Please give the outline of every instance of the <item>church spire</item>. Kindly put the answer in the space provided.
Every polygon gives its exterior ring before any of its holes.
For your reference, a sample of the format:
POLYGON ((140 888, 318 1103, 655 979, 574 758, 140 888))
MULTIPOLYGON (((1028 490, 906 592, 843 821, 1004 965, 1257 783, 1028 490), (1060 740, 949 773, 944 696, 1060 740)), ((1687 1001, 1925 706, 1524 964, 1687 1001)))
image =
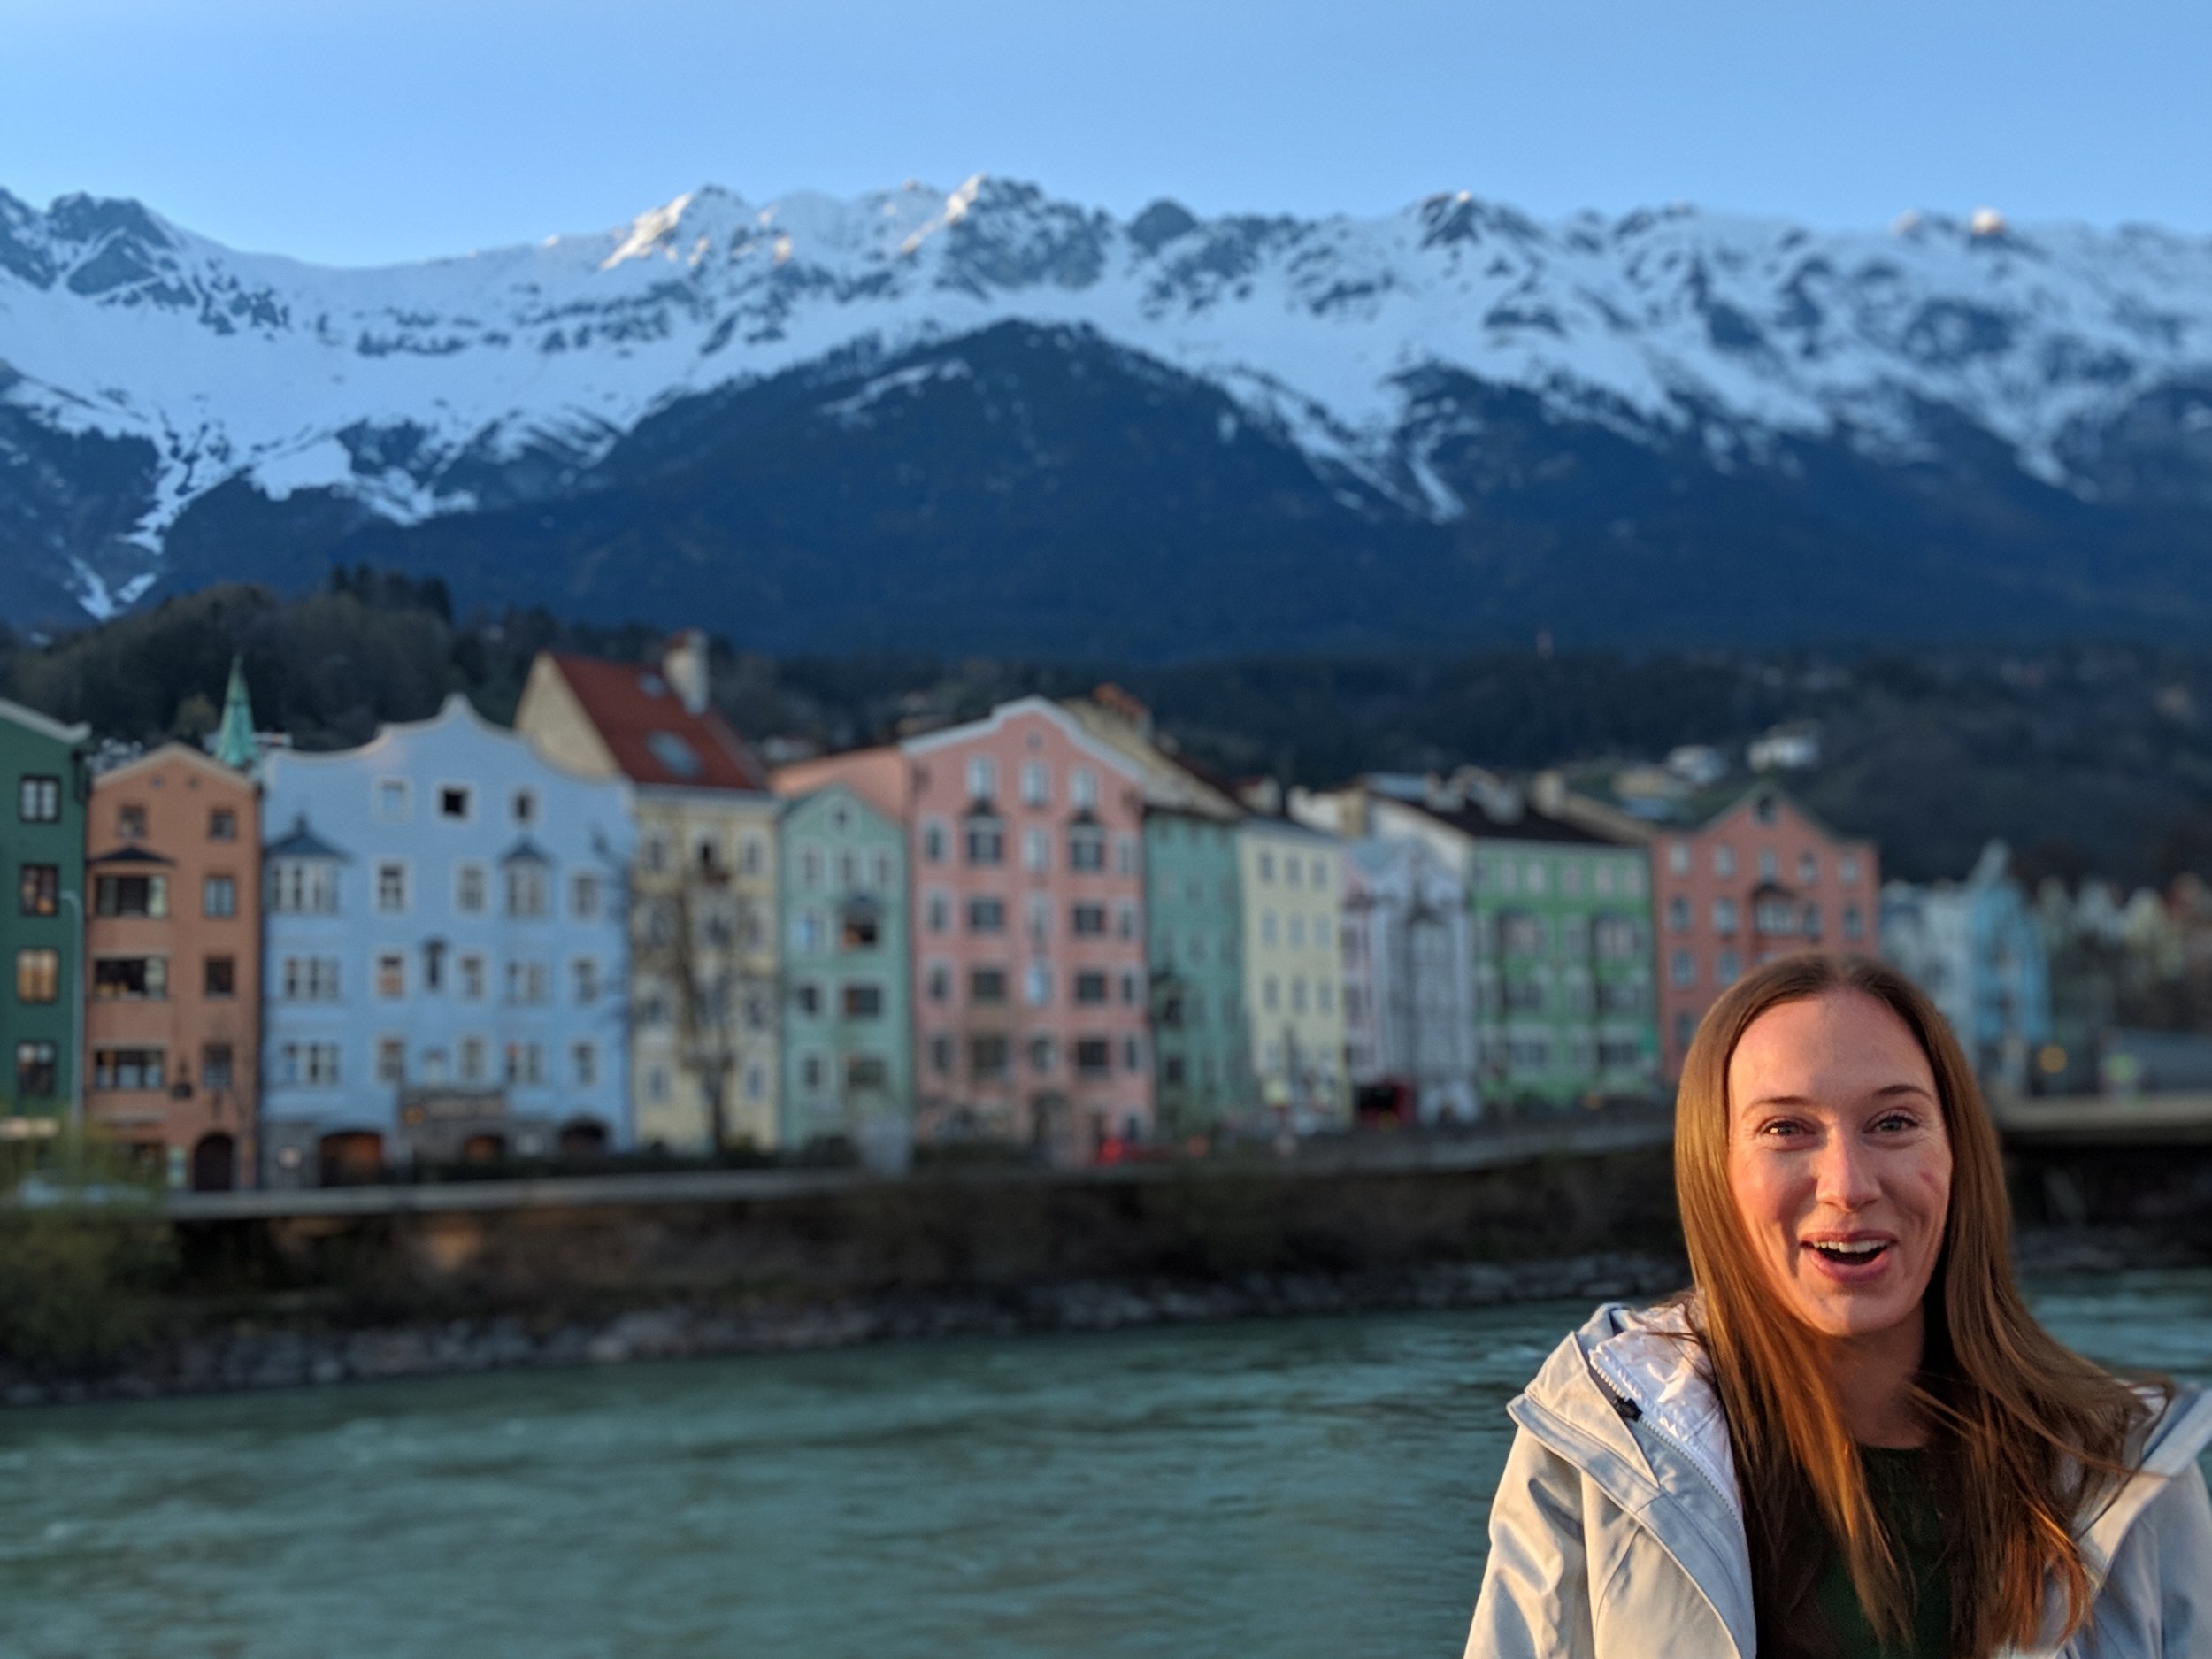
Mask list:
POLYGON ((252 775, 257 771, 259 756, 253 732, 253 718, 241 658, 234 655, 230 671, 225 703, 213 748, 214 757, 225 764, 252 775))

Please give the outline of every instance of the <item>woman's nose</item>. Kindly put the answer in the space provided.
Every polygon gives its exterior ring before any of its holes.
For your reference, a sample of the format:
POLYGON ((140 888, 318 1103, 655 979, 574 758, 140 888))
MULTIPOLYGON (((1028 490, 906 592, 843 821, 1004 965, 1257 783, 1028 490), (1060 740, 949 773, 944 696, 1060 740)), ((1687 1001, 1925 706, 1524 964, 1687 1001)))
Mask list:
POLYGON ((1878 1196, 1880 1189, 1870 1156, 1848 1133, 1833 1133, 1818 1156, 1816 1197, 1825 1206, 1845 1211, 1855 1211, 1870 1206, 1878 1196))

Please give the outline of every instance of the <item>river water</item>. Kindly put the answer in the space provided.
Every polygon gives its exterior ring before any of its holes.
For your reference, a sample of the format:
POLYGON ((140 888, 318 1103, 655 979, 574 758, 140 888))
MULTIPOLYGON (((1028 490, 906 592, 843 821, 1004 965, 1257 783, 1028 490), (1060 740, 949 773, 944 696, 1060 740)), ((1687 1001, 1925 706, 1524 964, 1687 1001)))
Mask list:
MULTIPOLYGON (((1479 1576, 1488 1497, 1508 1444, 1503 1405, 1586 1307, 1540 1303, 1475 1312, 1381 1316, 910 1346, 558 1373, 517 1373, 254 1395, 23 1411, 0 1416, 0 1655, 85 1658, 595 1659, 597 1655, 1106 1656, 1251 1655, 1282 1659, 1456 1655, 1479 1576)), ((2035 1286, 2038 1310, 2062 1337, 2104 1362, 2212 1379, 2212 1272, 2118 1274, 2035 1286)))

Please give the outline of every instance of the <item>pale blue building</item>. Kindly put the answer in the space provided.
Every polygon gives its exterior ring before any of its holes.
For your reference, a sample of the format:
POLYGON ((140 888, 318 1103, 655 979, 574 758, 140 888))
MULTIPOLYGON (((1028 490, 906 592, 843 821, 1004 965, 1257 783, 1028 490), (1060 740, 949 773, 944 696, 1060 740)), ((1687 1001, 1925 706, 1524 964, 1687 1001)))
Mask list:
POLYGON ((265 1007, 261 1144, 266 1184, 283 1187, 363 1178, 387 1165, 590 1152, 628 1145, 626 872, 634 838, 626 783, 581 779, 549 764, 524 739, 483 720, 457 693, 431 720, 388 726, 362 748, 333 753, 273 752, 265 768, 265 1007))
POLYGON ((1880 933, 1883 955, 1924 989, 1945 1016, 1983 1079, 2018 1089, 2026 1084, 2030 1057, 2052 1034, 2051 986, 2046 951, 2028 896, 2010 874, 2008 852, 2003 842, 1991 842, 1964 881, 1918 885, 1893 880, 1883 887, 1880 933))

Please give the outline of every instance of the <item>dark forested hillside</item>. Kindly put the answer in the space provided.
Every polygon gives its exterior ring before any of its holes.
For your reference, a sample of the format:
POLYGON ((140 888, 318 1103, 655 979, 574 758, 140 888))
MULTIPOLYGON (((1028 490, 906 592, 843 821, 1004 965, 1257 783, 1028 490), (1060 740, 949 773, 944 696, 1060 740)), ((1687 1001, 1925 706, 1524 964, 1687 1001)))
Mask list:
MULTIPOLYGON (((1962 872, 1988 836, 2010 840, 2030 874, 2098 872, 2131 882, 2212 871, 2212 649, 2138 645, 1861 652, 1587 652, 1256 657, 1171 665, 875 654, 779 657, 717 648, 716 697, 748 734, 831 749, 878 741, 918 725, 971 716, 1012 695, 1073 695, 1111 678, 1153 705, 1162 731, 1217 770, 1318 785, 1362 770, 1440 771, 1467 761, 1509 770, 1661 758, 1678 743, 1713 743, 1740 764, 1745 741, 1785 720, 1818 723, 1822 764, 1788 780, 1807 803, 1842 828, 1879 838, 1889 872, 1915 879, 1962 872)), ((303 599, 242 586, 217 587, 43 643, 0 634, 0 694, 129 742, 196 737, 214 726, 231 657, 242 659, 258 722, 313 749, 364 741, 381 720, 422 718, 457 689, 493 719, 510 718, 532 656, 545 646, 644 659, 659 647, 656 628, 566 623, 539 609, 456 618, 442 584, 361 570, 303 599)))

